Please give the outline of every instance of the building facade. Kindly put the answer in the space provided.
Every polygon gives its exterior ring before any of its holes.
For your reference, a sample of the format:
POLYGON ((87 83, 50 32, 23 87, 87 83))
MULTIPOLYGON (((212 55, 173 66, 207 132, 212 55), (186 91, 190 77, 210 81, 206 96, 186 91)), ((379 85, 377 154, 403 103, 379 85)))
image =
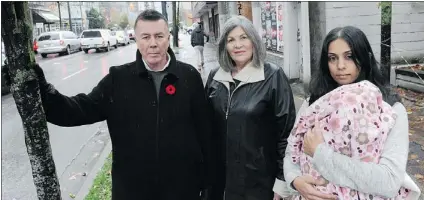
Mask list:
MULTIPOLYGON (((276 64, 283 68, 288 77, 293 80, 300 80, 305 86, 309 84, 312 75, 317 69, 323 41, 328 32, 335 27, 352 25, 360 28, 367 36, 376 57, 380 59, 381 45, 381 9, 378 2, 192 2, 193 17, 198 19, 204 23, 205 32, 213 33, 216 39, 222 34, 220 27, 233 15, 243 15, 252 21, 254 26, 260 35, 267 50, 267 56, 266 61, 276 64)), ((402 57, 423 58, 424 36, 424 16, 423 12, 424 4, 419 2, 394 2, 392 9, 392 61, 402 57)))
POLYGON ((218 7, 220 3, 228 3, 226 2, 215 2, 217 1, 209 2, 203 2, 199 1, 197 2, 191 2, 192 4, 192 14, 193 22, 202 22, 204 31, 207 34, 209 34, 210 40, 212 42, 216 41, 220 34, 219 32, 220 30, 220 24, 224 24, 219 22, 219 14, 218 7))

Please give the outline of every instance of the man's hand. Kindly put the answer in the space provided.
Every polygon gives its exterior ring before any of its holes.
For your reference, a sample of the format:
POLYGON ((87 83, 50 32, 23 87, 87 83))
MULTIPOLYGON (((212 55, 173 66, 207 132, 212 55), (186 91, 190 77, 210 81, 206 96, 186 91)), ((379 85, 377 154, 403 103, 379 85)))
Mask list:
POLYGON ((311 129, 305 134, 304 139, 304 153, 312 157, 314 156, 315 151, 319 144, 324 143, 324 138, 322 132, 322 131, 319 127, 319 122, 317 119, 315 122, 314 128, 311 129))
POLYGON ((36 63, 33 67, 33 69, 37 77, 41 92, 45 92, 54 93, 55 91, 55 87, 54 89, 53 85, 49 84, 46 80, 44 73, 41 67, 37 64, 36 63))
POLYGON ((324 185, 326 181, 321 181, 315 180, 312 176, 308 175, 304 175, 298 177, 294 179, 293 184, 295 188, 300 194, 302 197, 307 199, 308 200, 337 200, 337 196, 333 195, 327 194, 322 193, 315 189, 313 185, 324 185))

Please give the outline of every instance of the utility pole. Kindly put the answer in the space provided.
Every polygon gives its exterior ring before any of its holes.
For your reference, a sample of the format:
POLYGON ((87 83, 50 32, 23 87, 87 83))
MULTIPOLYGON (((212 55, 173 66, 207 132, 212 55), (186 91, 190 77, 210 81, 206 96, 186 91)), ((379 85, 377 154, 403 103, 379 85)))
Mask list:
POLYGON ((59 30, 62 30, 62 25, 61 12, 60 3, 58 0, 57 4, 58 4, 59 18, 60 27, 59 30))
POLYGON ((70 4, 68 0, 67 4, 68 8, 69 19, 70 31, 73 32, 72 27, 71 13, 70 4))
POLYGON ((84 30, 83 16, 82 7, 83 2, 80 2, 79 6, 80 4, 80 8, 81 22, 81 33, 82 31, 83 30, 84 30))
POLYGON ((174 0, 172 3, 173 9, 172 7, 173 11, 173 45, 174 47, 178 47, 178 32, 177 17, 178 13, 175 11, 177 10, 176 7, 176 3, 174 0))
POLYGON ((165 1, 161 1, 162 9, 162 13, 168 21, 169 21, 167 13, 166 4, 168 3, 165 1))

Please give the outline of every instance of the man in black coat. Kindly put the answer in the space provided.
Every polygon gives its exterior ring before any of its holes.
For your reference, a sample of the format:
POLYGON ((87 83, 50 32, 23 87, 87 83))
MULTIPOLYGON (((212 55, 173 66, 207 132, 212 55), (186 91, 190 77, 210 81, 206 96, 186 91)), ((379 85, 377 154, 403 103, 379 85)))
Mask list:
POLYGON ((59 126, 77 126, 95 123, 103 120, 107 121, 112 143, 113 162, 112 169, 112 200, 200 200, 199 195, 202 189, 207 187, 210 174, 207 168, 211 159, 210 133, 210 123, 208 106, 201 77, 197 71, 190 65, 176 60, 174 53, 169 47, 170 39, 167 20, 162 14, 153 10, 146 10, 140 14, 136 20, 135 27, 136 41, 138 49, 135 61, 124 65, 111 67, 109 72, 89 94, 81 94, 71 97, 64 96, 46 81, 42 69, 37 66, 35 70, 39 80, 43 104, 48 121, 59 126))
POLYGON ((191 44, 194 48, 196 50, 198 62, 197 63, 198 70, 200 70, 203 68, 204 62, 204 57, 203 53, 204 47, 204 37, 208 38, 207 39, 207 43, 209 40, 209 36, 205 34, 202 27, 202 23, 198 23, 195 27, 196 28, 192 31, 191 38, 191 44))

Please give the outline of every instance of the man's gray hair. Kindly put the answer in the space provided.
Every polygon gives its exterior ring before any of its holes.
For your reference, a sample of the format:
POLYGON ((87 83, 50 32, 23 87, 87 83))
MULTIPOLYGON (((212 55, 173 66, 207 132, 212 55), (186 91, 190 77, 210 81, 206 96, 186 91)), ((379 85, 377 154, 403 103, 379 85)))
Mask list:
POLYGON ((227 20, 223 27, 223 32, 219 40, 218 49, 218 58, 220 66, 223 70, 227 72, 236 70, 235 64, 227 50, 226 45, 227 47, 227 38, 230 32, 237 27, 241 27, 245 32, 247 36, 251 41, 253 45, 253 57, 252 62, 255 67, 259 67, 264 64, 264 62, 266 55, 266 49, 264 44, 259 34, 254 27, 252 22, 243 16, 235 16, 227 20))

